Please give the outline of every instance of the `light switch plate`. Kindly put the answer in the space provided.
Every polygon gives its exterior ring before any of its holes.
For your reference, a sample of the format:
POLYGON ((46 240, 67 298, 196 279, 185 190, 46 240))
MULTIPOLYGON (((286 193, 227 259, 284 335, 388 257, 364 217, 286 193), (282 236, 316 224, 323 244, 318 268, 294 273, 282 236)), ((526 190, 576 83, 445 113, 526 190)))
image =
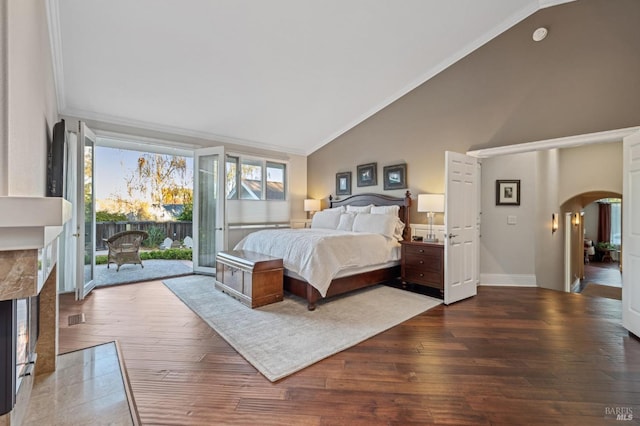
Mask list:
POLYGON ((513 225, 517 224, 517 216, 513 215, 509 215, 507 218, 507 222, 509 225, 513 225))

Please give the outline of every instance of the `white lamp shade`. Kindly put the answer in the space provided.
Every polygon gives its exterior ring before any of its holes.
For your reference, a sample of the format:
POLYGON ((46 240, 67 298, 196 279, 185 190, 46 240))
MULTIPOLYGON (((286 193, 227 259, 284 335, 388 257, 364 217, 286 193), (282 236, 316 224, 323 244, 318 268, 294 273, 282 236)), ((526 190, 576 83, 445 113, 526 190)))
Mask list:
POLYGON ((305 199, 304 202, 304 211, 307 212, 315 212, 320 210, 321 202, 320 200, 310 199, 305 199))
POLYGON ((444 212, 444 194, 418 194, 418 201, 417 212, 444 212))

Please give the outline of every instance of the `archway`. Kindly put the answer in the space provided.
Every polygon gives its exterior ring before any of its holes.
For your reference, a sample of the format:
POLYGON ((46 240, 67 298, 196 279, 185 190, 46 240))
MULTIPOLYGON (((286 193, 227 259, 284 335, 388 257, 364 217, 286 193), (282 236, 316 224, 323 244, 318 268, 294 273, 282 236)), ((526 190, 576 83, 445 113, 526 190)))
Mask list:
MULTIPOLYGON (((615 250, 611 250, 612 255, 607 251, 601 249, 603 241, 598 241, 598 208, 595 202, 605 199, 621 199, 623 195, 617 192, 602 190, 600 191, 591 191, 575 195, 561 204, 561 211, 577 218, 571 222, 572 226, 564 231, 571 234, 565 238, 565 280, 571 279, 571 282, 565 282, 565 289, 572 292, 582 292, 586 285, 590 283, 621 288, 621 278, 619 264, 621 246, 620 241, 616 241, 615 250), (606 257, 602 253, 606 253, 606 257), (605 262, 601 262, 604 258, 605 262)), ((622 209, 616 209, 618 215, 622 209)), ((610 238, 605 238, 608 243, 610 238)))

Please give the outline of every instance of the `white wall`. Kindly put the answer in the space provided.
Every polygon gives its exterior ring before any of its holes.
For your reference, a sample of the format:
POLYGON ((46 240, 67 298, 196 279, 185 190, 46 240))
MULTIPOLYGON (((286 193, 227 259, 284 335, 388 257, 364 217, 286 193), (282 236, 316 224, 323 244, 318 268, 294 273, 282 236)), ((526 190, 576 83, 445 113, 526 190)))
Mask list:
POLYGON ((7 160, 8 156, 7 115, 8 102, 7 95, 7 53, 6 49, 7 39, 7 14, 5 1, 0 1, 0 196, 4 196, 8 195, 8 171, 7 160))
POLYGON ((6 95, 0 96, 2 115, 7 114, 5 132, 1 121, 0 126, 2 147, 0 155, 0 168, 3 172, 0 178, 0 195, 44 196, 46 192, 46 173, 47 141, 50 137, 52 128, 58 118, 46 14, 45 2, 41 0, 9 0, 2 3, 6 5, 6 15, 0 33, 1 43, 7 43, 6 52, 2 52, 2 63, 6 70, 6 95))
POLYGON ((480 263, 481 284, 535 285, 535 265, 533 260, 535 255, 536 191, 536 153, 525 153, 484 159, 482 163, 482 172, 481 207, 482 211, 480 263), (496 180, 515 179, 520 180, 520 206, 496 206, 496 180), (508 218, 515 219, 515 224, 508 224, 508 218))

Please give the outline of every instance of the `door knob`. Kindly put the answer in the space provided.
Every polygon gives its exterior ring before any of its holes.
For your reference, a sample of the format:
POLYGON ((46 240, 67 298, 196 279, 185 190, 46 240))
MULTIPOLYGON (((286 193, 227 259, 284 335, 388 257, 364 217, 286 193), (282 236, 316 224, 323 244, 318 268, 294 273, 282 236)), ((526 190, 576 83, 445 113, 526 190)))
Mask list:
POLYGON ((449 233, 447 237, 450 239, 457 237, 459 235, 455 234, 449 233))

